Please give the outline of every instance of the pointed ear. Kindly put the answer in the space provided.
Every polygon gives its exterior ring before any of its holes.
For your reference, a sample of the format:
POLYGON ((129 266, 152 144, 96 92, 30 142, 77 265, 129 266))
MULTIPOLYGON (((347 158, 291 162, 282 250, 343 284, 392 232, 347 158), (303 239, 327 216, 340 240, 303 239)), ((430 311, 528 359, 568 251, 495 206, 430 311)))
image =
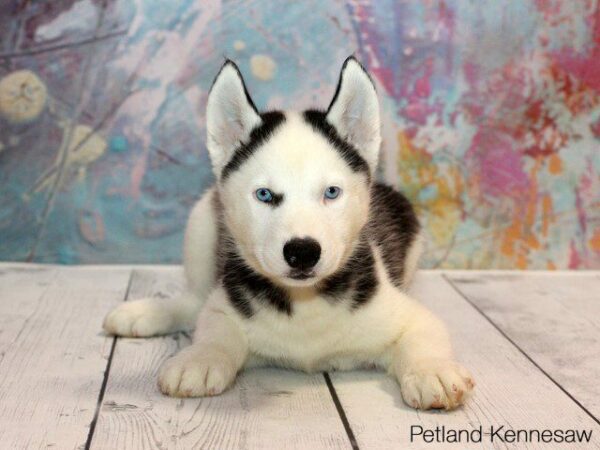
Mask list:
POLYGON ((381 141, 379 106, 375 88, 367 72, 354 57, 350 56, 343 64, 336 92, 327 112, 327 121, 335 127, 339 135, 351 143, 368 163, 372 173, 376 169, 381 141))
POLYGON ((223 168, 231 158, 236 148, 247 142, 253 129, 261 124, 262 120, 252 100, 249 95, 238 67, 232 61, 227 60, 216 77, 208 96, 206 116, 207 120, 207 145, 215 175, 219 179, 223 168))

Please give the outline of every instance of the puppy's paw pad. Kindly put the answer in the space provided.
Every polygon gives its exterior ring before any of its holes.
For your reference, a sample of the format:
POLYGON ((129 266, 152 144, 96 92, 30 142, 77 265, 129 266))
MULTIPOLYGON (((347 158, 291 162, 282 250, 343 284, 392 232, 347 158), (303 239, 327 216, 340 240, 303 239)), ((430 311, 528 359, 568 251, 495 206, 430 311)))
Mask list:
POLYGON ((150 299, 142 299, 121 304, 107 315, 103 324, 103 328, 110 334, 127 337, 147 337, 170 332, 173 320, 169 311, 164 308, 159 307, 156 300, 150 299))
POLYGON ((475 384, 469 372, 459 364, 451 360, 430 359, 418 362, 402 371, 399 377, 403 398, 408 405, 418 409, 453 409, 464 403, 474 388, 475 384))
POLYGON ((207 354, 187 352, 183 351, 165 362, 160 370, 158 383, 161 391, 167 395, 177 397, 200 397, 218 395, 224 391, 235 379, 236 372, 231 361, 226 355, 217 353, 207 354))

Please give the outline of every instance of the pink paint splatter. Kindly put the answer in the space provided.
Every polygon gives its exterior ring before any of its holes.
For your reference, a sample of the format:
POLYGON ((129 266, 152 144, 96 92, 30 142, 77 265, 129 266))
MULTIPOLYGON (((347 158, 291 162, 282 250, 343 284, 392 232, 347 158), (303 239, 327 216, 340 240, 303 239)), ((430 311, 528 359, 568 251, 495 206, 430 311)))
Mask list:
POLYGON ((568 267, 570 269, 577 269, 581 267, 583 263, 583 261, 578 252, 577 249, 573 240, 571 240, 570 245, 570 253, 568 267))
POLYGON ((431 93, 430 79, 431 75, 431 70, 430 70, 425 74, 423 76, 416 80, 414 88, 414 92, 415 96, 423 98, 428 98, 431 93))
POLYGON ((389 68, 381 67, 376 68, 372 68, 371 71, 372 75, 378 80, 379 80, 382 85, 388 94, 392 95, 394 91, 394 75, 393 71, 389 68))
POLYGON ((600 92, 600 54, 600 8, 596 8, 594 15, 587 21, 593 23, 593 36, 591 44, 591 49, 587 54, 581 55, 575 54, 572 48, 564 48, 551 54, 557 63, 566 71, 594 90, 600 92))
POLYGON ((537 9, 541 12, 546 20, 550 20, 554 17, 560 13, 560 1, 536 0, 534 0, 534 5, 535 3, 537 9))
POLYGON ((466 80, 469 85, 474 89, 477 85, 478 81, 480 77, 480 68, 475 64, 469 61, 466 61, 463 66, 463 72, 466 80))
POLYGON ((427 122, 427 118, 432 115, 442 116, 443 106, 440 102, 431 103, 429 100, 432 90, 431 85, 431 81, 434 71, 434 63, 432 58, 428 58, 416 72, 416 79, 412 80, 407 80, 400 88, 399 97, 406 99, 407 105, 399 111, 403 116, 419 125, 423 125, 427 122))
POLYGON ((530 188, 530 181, 523 169, 519 152, 514 148, 515 144, 509 136, 493 129, 485 128, 478 131, 473 139, 470 147, 466 154, 466 158, 474 164, 474 170, 478 175, 481 192, 487 196, 497 196, 505 195, 515 197, 519 197, 530 188))

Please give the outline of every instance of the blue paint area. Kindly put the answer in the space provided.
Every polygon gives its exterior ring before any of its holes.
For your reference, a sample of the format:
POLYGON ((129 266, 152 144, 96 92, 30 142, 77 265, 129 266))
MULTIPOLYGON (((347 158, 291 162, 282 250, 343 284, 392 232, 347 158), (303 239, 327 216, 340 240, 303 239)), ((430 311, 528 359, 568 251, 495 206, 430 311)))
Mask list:
POLYGON ((114 153, 122 153, 128 150, 128 143, 127 138, 121 135, 119 136, 114 136, 110 141, 110 151, 114 153))

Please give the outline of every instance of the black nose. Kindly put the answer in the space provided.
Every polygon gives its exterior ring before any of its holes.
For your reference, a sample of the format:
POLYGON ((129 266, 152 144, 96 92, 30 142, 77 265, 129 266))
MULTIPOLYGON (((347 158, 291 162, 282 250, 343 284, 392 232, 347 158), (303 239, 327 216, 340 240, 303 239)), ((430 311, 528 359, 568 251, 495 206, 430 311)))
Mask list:
POLYGON ((285 243, 283 250, 284 257, 290 267, 304 271, 313 268, 319 260, 321 252, 321 248, 318 242, 311 238, 295 238, 285 243))

